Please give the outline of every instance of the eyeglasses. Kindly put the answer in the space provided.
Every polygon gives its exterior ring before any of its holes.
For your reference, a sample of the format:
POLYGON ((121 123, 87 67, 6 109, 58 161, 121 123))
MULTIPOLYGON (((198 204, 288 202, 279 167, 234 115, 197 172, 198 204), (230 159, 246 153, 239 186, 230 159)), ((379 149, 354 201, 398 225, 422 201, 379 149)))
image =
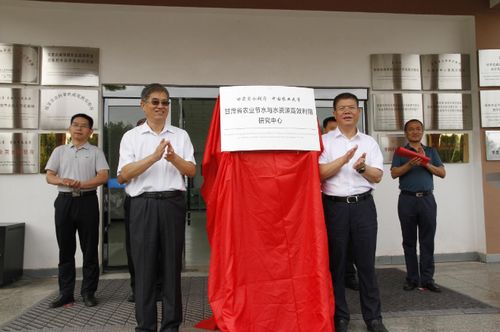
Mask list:
POLYGON ((81 128, 88 129, 90 128, 89 125, 85 124, 72 123, 71 126, 74 128, 81 128))
POLYGON ((147 102, 155 106, 161 105, 160 104, 165 107, 169 106, 170 102, 171 101, 167 99, 161 100, 154 98, 147 102))
POLYGON ((348 110, 350 111, 354 111, 359 108, 356 106, 339 106, 335 108, 337 109, 335 110, 343 112, 348 110))

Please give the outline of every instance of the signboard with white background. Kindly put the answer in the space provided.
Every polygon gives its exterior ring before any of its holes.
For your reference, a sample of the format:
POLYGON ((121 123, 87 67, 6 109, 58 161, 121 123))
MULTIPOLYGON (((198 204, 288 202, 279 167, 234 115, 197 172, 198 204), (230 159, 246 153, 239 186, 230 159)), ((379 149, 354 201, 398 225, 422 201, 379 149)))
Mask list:
POLYGON ((318 126, 315 103, 314 90, 309 88, 274 86, 234 86, 234 87, 220 87, 221 151, 230 151, 275 150, 291 150, 320 151, 318 126))

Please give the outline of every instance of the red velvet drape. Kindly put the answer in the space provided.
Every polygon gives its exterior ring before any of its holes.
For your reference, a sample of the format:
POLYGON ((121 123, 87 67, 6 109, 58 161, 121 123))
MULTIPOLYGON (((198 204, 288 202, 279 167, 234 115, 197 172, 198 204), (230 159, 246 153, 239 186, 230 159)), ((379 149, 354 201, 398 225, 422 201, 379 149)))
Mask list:
POLYGON ((333 331, 333 297, 332 284, 328 264, 328 247, 321 200, 318 166, 318 152, 276 151, 220 152, 220 133, 219 102, 217 100, 205 149, 202 170, 204 181, 202 191, 207 207, 207 229, 211 250, 208 296, 217 326, 221 331, 312 332, 333 331))

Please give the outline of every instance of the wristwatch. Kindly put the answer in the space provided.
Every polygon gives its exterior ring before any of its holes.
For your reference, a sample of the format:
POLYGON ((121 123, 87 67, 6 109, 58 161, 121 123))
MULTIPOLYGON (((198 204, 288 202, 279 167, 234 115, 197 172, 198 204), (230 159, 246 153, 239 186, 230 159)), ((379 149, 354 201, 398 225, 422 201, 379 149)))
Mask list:
POLYGON ((364 164, 363 166, 355 170, 360 174, 361 174, 365 172, 366 171, 366 167, 364 164))

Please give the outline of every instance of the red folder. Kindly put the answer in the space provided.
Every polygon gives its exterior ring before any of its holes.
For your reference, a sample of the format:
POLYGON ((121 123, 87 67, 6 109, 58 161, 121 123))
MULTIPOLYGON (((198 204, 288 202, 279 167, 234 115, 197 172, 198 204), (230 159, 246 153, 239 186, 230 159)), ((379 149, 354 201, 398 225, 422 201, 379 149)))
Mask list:
POLYGON ((411 159, 417 157, 421 159, 422 159, 422 163, 423 165, 427 164, 430 160, 430 158, 426 156, 413 151, 402 147, 398 147, 395 151, 395 154, 400 155, 398 156, 405 157, 411 159))

